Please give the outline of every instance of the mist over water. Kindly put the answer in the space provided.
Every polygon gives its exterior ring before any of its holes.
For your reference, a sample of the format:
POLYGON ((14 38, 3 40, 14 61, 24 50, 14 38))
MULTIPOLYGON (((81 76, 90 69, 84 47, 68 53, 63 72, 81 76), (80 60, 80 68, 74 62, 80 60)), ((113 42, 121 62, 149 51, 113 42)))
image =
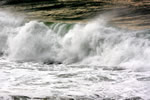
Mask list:
POLYGON ((66 64, 70 64, 74 63, 85 64, 97 65, 108 66, 145 66, 149 66, 149 62, 150 58, 149 56, 150 52, 150 44, 149 40, 150 36, 150 30, 133 31, 125 30, 113 27, 107 24, 106 20, 102 17, 97 18, 85 24, 76 24, 70 29, 64 28, 69 26, 66 24, 62 24, 62 25, 58 23, 54 25, 47 26, 44 23, 36 21, 31 21, 24 24, 20 20, 16 20, 14 16, 5 19, 5 14, 4 11, 1 15, 1 37, 1 52, 6 52, 10 60, 21 61, 43 61, 47 60, 54 61, 59 61, 66 64), (51 27, 53 26, 53 30, 51 27))
MULTIPOLYGON (((145 77, 149 79, 150 63, 150 30, 142 30, 134 31, 122 29, 113 26, 109 24, 105 18, 101 16, 92 20, 85 24, 81 23, 76 24, 54 23, 50 25, 47 25, 42 22, 35 21, 25 22, 24 23, 23 18, 16 17, 6 12, 0 11, 0 51, 3 55, 1 57, 1 65, 3 65, 1 69, 1 75, 8 79, 0 84, 5 84, 6 90, 4 88, 0 88, 0 91, 7 90, 7 92, 10 88, 10 94, 17 83, 21 86, 17 88, 25 89, 29 85, 28 90, 23 93, 34 96, 33 95, 42 93, 39 91, 48 91, 42 95, 46 96, 51 92, 45 88, 50 87, 53 89, 53 84, 60 85, 56 84, 62 79, 62 85, 68 84, 68 88, 61 91, 62 92, 66 91, 66 94, 78 94, 88 95, 98 93, 101 97, 114 97, 119 98, 120 95, 123 98, 135 96, 140 96, 146 100, 150 99, 148 96, 150 90, 148 85, 149 81, 145 77), (11 66, 7 72, 14 77, 14 81, 6 75, 4 66, 11 66), (54 65, 44 65, 40 62, 54 62, 54 65), (18 75, 23 76, 22 80, 17 80, 18 75), (145 78, 145 82, 140 82, 136 79, 141 79, 145 78), (29 78, 31 79, 31 83, 29 83, 24 81, 29 78), (48 70, 43 73, 37 68, 41 68, 43 70, 48 70), (55 65, 55 62, 61 62, 61 65, 55 65), (64 77, 71 77, 72 82, 68 78, 64 80, 64 77), (14 73, 18 70, 23 72, 21 73, 14 73), (114 72, 111 70, 120 70, 120 72, 114 72), (112 89, 115 92, 113 93, 108 92, 112 89), (25 71, 21 70, 16 68, 23 68, 25 71), (32 85, 33 78, 32 77, 36 78, 32 85), (77 90, 81 87, 81 93, 77 90), (122 90, 125 85, 127 89, 122 90), (55 77, 49 76, 51 73, 55 77), (32 94, 32 88, 35 93, 32 94), (131 85, 135 82, 135 86, 131 85), (21 64, 17 62, 24 62, 21 64), (121 71, 126 69, 128 71, 121 71), (24 86, 21 85, 23 81, 24 86), (38 88, 36 91, 36 84, 38 88), (30 71, 31 68, 34 71, 30 71), (12 84, 8 83, 12 81, 12 84), (108 81, 113 81, 109 83, 108 81), (53 83, 50 85, 51 81, 53 83), (46 68, 50 67, 50 69, 46 68), (69 76, 62 76, 67 75, 69 76)), ((16 88, 15 94, 19 93, 16 88)), ((5 80, 1 78, 0 81, 5 80)))

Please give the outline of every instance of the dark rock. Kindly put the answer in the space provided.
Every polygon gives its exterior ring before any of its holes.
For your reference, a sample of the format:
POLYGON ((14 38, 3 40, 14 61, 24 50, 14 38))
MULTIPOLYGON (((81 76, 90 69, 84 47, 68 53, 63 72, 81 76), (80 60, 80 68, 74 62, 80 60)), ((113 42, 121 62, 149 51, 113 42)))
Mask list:
POLYGON ((32 99, 30 97, 26 96, 10 96, 14 99, 11 100, 27 100, 32 99))
POLYGON ((54 64, 61 64, 63 63, 59 61, 55 61, 49 60, 47 61, 46 61, 43 63, 49 65, 54 64))
POLYGON ((124 99, 127 100, 145 100, 140 97, 133 97, 131 98, 124 99))
POLYGON ((2 52, 0 52, 0 56, 3 56, 5 54, 2 52))
POLYGON ((35 2, 48 1, 57 1, 55 0, 1 0, 6 2, 4 3, 7 4, 15 4, 28 3, 35 2))
MULTIPOLYGON (((26 20, 31 20, 36 19, 45 22, 56 22, 63 21, 67 23, 81 22, 85 22, 94 17, 100 14, 102 14, 106 12, 112 12, 115 10, 117 16, 113 17, 111 21, 114 25, 125 28, 138 29, 149 29, 150 25, 150 0, 1 0, 0 3, 1 4, 0 8, 7 9, 11 9, 18 12, 26 15, 27 16, 26 20)), ((114 15, 113 13, 109 15, 114 15)))

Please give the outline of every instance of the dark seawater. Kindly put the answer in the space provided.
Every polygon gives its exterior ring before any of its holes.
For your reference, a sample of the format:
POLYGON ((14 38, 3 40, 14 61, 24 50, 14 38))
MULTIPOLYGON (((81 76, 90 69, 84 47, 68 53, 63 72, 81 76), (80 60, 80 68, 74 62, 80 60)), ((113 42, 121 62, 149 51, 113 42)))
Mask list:
MULTIPOLYGON (((135 18, 132 16, 124 20, 114 14, 114 11, 97 16, 85 22, 72 22, 68 23, 60 22, 42 22, 38 20, 28 20, 23 16, 17 15, 10 10, 4 11, 1 8, 0 13, 0 100, 150 100, 150 37, 150 29, 141 24, 142 28, 136 27, 132 30, 125 28, 121 28, 114 23, 116 19, 122 22, 129 21, 130 18, 135 18)), ((118 15, 121 16, 126 15, 126 13, 122 13, 118 15)), ((115 22, 121 26, 123 24, 115 22)))

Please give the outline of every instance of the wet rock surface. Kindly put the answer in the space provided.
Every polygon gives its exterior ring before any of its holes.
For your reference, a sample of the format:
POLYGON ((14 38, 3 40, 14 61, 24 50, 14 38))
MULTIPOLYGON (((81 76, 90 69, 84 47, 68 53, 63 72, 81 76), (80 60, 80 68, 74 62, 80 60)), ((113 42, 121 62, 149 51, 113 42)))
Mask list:
POLYGON ((135 29, 146 29, 150 27, 150 1, 148 0, 100 0, 6 0, 2 0, 1 3, 1 9, 11 9, 20 13, 21 12, 30 20, 36 19, 41 21, 48 22, 68 22, 74 23, 79 22, 85 22, 94 17, 107 12, 111 12, 112 13, 108 16, 116 15, 112 19, 113 24, 117 25, 117 26, 126 28, 135 29))
MULTIPOLYGON (((14 100, 96 100, 94 99, 83 97, 74 98, 69 96, 65 97, 62 96, 62 97, 55 96, 53 97, 39 98, 37 97, 31 98, 33 97, 23 96, 13 96, 9 97, 12 98, 14 100)), ((124 100, 145 100, 140 97, 131 97, 133 98, 121 99, 124 100)), ((101 98, 98 99, 102 100, 115 100, 117 99, 109 98, 102 98, 104 99, 101 98)), ((99 95, 95 95, 98 97, 99 97, 99 95)), ((1 99, 4 99, 2 96, 1 99)), ((97 100, 97 99, 99 98, 95 99, 97 100)), ((9 100, 8 98, 7 100, 9 100)))

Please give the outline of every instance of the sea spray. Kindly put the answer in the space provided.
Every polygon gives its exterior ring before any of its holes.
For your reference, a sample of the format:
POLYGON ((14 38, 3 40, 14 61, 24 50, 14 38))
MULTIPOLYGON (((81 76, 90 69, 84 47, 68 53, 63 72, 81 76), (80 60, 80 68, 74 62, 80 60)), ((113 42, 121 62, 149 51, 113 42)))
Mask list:
POLYGON ((2 11, 0 11, 0 52, 3 53, 7 51, 7 41, 8 37, 12 35, 17 34, 17 30, 22 23, 23 23, 23 19, 25 18, 21 17, 15 16, 14 15, 8 12, 2 11))
POLYGON ((65 49, 62 49, 65 51, 61 52, 61 53, 65 54, 66 58, 64 61, 68 63, 73 62, 79 62, 83 64, 97 65, 106 66, 141 66, 145 65, 146 62, 149 67, 148 61, 149 59, 149 54, 150 44, 149 40, 150 36, 149 34, 149 30, 141 31, 129 31, 112 27, 108 26, 106 22, 102 19, 100 18, 90 22, 84 25, 77 24, 74 28, 67 33, 63 39, 63 44, 62 44, 65 49), (69 56, 72 55, 71 57, 69 56))
POLYGON ((48 59, 49 58, 51 60, 55 59, 57 56, 59 45, 57 42, 59 42, 59 37, 55 36, 58 34, 56 34, 46 26, 42 23, 34 21, 30 21, 32 22, 27 23, 23 26, 21 28, 16 36, 14 37, 9 38, 9 43, 8 41, 9 49, 9 58, 15 60, 32 61, 43 61, 48 59))
POLYGON ((149 41, 150 37, 149 30, 133 31, 126 30, 117 28, 111 26, 107 24, 107 19, 103 17, 99 17, 87 23, 83 24, 79 23, 68 28, 69 25, 65 24, 57 24, 55 23, 48 26, 41 22, 35 21, 31 21, 24 24, 19 24, 23 21, 17 21, 13 18, 7 20, 3 20, 6 18, 1 15, 0 19, 1 21, 1 36, 0 34, 1 41, 0 46, 1 44, 1 52, 6 51, 9 59, 11 60, 24 61, 43 61, 41 62, 49 61, 56 62, 58 61, 67 64, 72 64, 74 63, 91 65, 112 66, 149 66, 150 43, 149 41))
POLYGON ((0 42, 1 52, 7 55, 4 57, 0 57, 0 99, 5 100, 5 99, 9 100, 16 99, 20 100, 25 99, 33 100, 52 99, 52 100, 59 99, 93 100, 112 99, 118 100, 133 99, 137 100, 138 99, 149 100, 150 90, 150 62, 149 64, 150 44, 149 40, 150 38, 150 30, 133 31, 121 29, 114 27, 107 23, 106 19, 102 17, 98 17, 98 18, 83 24, 79 23, 75 24, 68 29, 68 25, 61 23, 53 23, 50 25, 45 25, 44 23, 36 21, 32 21, 24 23, 12 16, 9 20, 6 20, 7 17, 1 16, 0 20, 1 24, 0 37, 0 42), (41 62, 46 62, 52 65, 40 63, 41 62), (59 61, 63 64, 58 64, 59 61), (21 60, 21 63, 17 62, 21 60))

